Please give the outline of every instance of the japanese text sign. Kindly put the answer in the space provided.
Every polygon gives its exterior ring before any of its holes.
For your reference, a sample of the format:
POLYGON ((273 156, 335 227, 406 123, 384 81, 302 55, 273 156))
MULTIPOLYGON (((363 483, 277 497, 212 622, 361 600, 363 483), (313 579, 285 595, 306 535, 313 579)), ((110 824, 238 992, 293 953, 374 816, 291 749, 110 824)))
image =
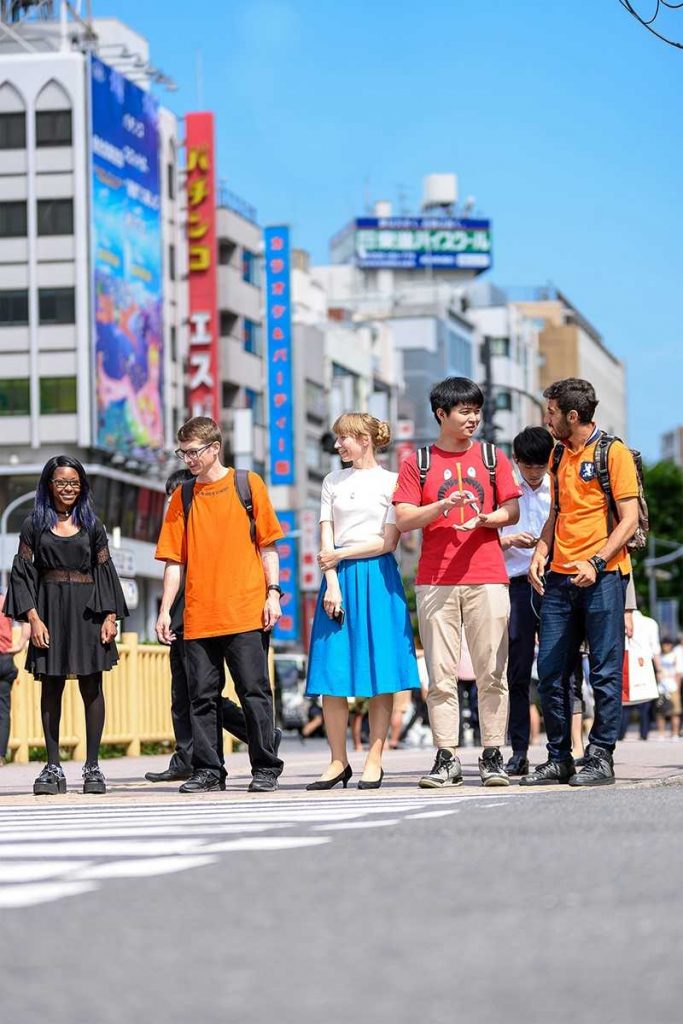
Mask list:
POLYGON ((293 484, 295 480, 294 447, 292 348, 290 273, 290 250, 289 227, 282 226, 265 228, 265 264, 269 407, 269 440, 270 444, 269 481, 271 485, 284 485, 293 484))

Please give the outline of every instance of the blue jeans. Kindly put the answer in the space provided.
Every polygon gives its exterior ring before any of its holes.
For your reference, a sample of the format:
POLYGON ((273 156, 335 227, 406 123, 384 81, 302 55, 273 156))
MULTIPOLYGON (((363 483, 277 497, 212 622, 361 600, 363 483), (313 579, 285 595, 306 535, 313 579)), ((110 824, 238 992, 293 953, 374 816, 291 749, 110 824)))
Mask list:
POLYGON ((549 759, 556 761, 567 761, 571 756, 572 689, 569 669, 585 637, 589 646, 590 684, 594 693, 595 715, 588 741, 612 752, 618 739, 621 719, 621 699, 625 633, 624 620, 624 603, 627 578, 616 572, 602 573, 591 587, 583 588, 574 586, 569 575, 548 572, 541 610, 540 643, 538 660, 539 692, 546 730, 549 759))

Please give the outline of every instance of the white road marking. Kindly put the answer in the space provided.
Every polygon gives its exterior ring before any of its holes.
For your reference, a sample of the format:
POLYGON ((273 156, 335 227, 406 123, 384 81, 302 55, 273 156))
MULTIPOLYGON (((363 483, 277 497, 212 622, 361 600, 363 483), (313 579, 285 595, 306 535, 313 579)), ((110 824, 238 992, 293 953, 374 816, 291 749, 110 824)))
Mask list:
POLYGON ((440 810, 415 813, 406 815, 406 820, 408 820, 438 818, 459 813, 456 809, 451 810, 440 810))
POLYGON ((4 861, 0 863, 0 881, 4 884, 23 882, 40 881, 58 875, 69 873, 90 867, 91 862, 86 860, 76 860, 70 861, 66 860, 54 861, 47 860, 43 862, 28 861, 16 863, 4 861))
POLYGON ((326 824, 314 826, 315 830, 336 830, 367 829, 396 825, 400 823, 400 819, 396 818, 394 819, 385 819, 377 821, 344 822, 336 824, 326 824))
POLYGON ((78 871, 76 877, 85 880, 97 880, 113 878, 158 876, 206 866, 217 862, 217 858, 212 856, 169 856, 149 859, 136 859, 121 861, 116 861, 92 866, 78 871))
POLYGON ((48 882, 15 886, 0 887, 0 908, 7 909, 23 908, 85 893, 93 890, 98 887, 93 883, 82 881, 84 882, 48 882))
POLYGON ((317 846, 330 842, 330 838, 324 837, 254 837, 215 843, 203 848, 209 852, 252 851, 273 851, 290 849, 309 846, 317 846))

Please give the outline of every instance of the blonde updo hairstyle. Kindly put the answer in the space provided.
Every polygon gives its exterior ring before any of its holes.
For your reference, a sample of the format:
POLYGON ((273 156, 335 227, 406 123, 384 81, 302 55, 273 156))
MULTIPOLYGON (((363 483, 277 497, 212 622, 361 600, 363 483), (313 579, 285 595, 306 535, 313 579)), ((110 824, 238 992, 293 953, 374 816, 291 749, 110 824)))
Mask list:
POLYGON ((348 435, 356 437, 369 436, 374 451, 385 449, 391 442, 391 429, 388 422, 382 421, 367 413, 357 412, 350 412, 340 415, 332 426, 333 433, 339 437, 348 435))

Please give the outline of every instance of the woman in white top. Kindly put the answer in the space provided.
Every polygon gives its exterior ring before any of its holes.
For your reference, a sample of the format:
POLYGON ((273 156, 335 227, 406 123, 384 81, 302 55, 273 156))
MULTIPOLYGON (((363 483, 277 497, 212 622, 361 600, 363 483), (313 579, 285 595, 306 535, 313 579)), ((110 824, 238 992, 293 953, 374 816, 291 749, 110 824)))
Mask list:
POLYGON ((321 502, 321 549, 318 560, 324 575, 313 624, 308 667, 307 695, 322 696, 326 730, 331 752, 331 763, 320 779, 309 785, 307 789, 329 789, 341 782, 345 789, 352 774, 346 751, 349 698, 369 698, 370 746, 359 788, 378 788, 383 780, 382 755, 390 720, 394 692, 419 687, 412 628, 399 571, 393 554, 399 539, 392 502, 397 476, 377 464, 375 452, 390 443, 390 426, 365 413, 346 413, 332 425, 337 438, 335 446, 343 461, 353 464, 351 468, 333 472, 323 482, 321 502))

